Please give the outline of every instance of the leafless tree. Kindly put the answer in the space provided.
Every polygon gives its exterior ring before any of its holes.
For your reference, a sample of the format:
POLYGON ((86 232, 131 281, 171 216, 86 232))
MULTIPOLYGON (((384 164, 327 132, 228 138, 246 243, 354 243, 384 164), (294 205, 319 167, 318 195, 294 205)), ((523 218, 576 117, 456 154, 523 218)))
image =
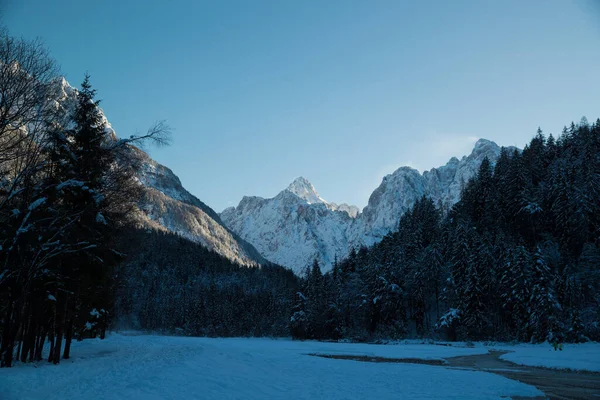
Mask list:
POLYGON ((39 171, 40 157, 40 146, 43 142, 43 134, 51 116, 56 114, 56 102, 49 101, 53 81, 57 78, 58 69, 54 61, 49 57, 48 52, 39 40, 30 41, 13 38, 4 30, 0 30, 0 222, 3 213, 16 194, 24 192, 24 183, 29 181, 39 171))
POLYGON ((41 131, 47 114, 53 106, 48 95, 52 81, 56 79, 58 73, 58 69, 55 63, 49 56, 48 52, 40 40, 29 41, 12 37, 4 30, 0 30, 0 162, 19 155, 20 143, 25 140, 29 140, 41 131))

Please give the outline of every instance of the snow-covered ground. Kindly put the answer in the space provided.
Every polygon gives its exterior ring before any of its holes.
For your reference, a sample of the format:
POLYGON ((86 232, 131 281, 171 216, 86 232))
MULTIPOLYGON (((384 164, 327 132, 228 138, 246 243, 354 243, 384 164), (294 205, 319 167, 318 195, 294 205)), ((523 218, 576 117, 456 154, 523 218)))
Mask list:
POLYGON ((595 371, 600 372, 600 343, 564 344, 562 351, 555 351, 553 347, 547 343, 534 345, 526 344, 521 344, 513 346, 493 346, 500 350, 506 350, 511 352, 501 356, 502 359, 522 365, 564 369, 595 371))
POLYGON ((314 399, 418 398, 439 399, 457 398, 464 399, 497 399, 513 396, 539 396, 543 394, 535 388, 491 373, 449 369, 435 366, 408 364, 372 363, 311 357, 308 353, 365 355, 435 359, 454 356, 480 354, 488 351, 482 346, 471 348, 416 344, 380 345, 324 343, 263 339, 220 339, 113 334, 103 341, 91 340, 73 344, 74 359, 63 361, 59 367, 42 362, 37 365, 21 364, 11 369, 0 369, 0 396, 3 400, 48 399, 314 399))

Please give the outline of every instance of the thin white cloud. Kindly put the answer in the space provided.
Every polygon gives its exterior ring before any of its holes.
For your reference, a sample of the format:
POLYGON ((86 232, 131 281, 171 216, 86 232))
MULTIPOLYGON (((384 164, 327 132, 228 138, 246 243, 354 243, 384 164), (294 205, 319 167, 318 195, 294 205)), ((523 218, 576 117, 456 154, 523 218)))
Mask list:
POLYGON ((456 157, 460 159, 462 156, 470 154, 475 143, 479 138, 478 136, 434 132, 428 136, 422 145, 422 149, 417 150, 418 153, 423 155, 423 159, 428 165, 422 167, 426 170, 445 164, 451 157, 456 157))

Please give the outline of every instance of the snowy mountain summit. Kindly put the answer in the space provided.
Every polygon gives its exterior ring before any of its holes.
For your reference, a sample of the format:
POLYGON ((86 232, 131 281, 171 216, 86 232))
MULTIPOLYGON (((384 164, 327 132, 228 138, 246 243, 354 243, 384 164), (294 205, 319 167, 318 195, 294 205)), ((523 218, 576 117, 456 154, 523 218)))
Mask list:
POLYGON ((344 204, 339 205, 325 201, 307 179, 299 177, 274 198, 244 197, 237 207, 231 207, 223 211, 220 216, 225 225, 254 246, 267 259, 290 268, 297 273, 303 273, 316 257, 324 271, 330 270, 335 258, 344 258, 351 249, 364 245, 370 246, 378 242, 388 233, 397 228, 400 218, 421 196, 428 196, 441 208, 446 211, 459 200, 462 188, 476 173, 483 159, 487 157, 494 164, 500 153, 500 147, 494 142, 484 139, 478 139, 471 154, 460 159, 453 157, 446 165, 420 173, 411 167, 402 167, 384 177, 379 187, 375 189, 361 213, 357 207, 344 204))
POLYGON ((306 178, 302 177, 298 177, 285 189, 294 194, 307 202, 308 204, 319 203, 328 204, 325 200, 320 197, 318 193, 314 187, 306 178))
POLYGON ((310 181, 303 177, 298 177, 285 189, 303 200, 308 204, 324 204, 329 209, 333 211, 339 211, 347 213, 350 217, 355 218, 360 212, 359 208, 353 205, 349 205, 345 203, 339 204, 331 202, 328 202, 322 198, 320 196, 310 181))

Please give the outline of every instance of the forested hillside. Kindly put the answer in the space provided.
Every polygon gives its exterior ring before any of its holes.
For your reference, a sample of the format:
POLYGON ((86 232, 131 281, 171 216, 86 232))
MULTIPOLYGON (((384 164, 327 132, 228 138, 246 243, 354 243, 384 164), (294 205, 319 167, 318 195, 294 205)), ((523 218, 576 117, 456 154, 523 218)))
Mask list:
POLYGON ((298 290, 299 280, 292 271, 279 266, 269 264, 258 267, 243 267, 200 245, 174 234, 152 231, 143 231, 132 229, 122 234, 128 257, 120 269, 115 308, 115 328, 135 329, 198 336, 287 336, 289 317, 293 296, 298 290))
POLYGON ((580 341, 600 339, 600 155, 600 119, 591 125, 584 119, 578 124, 571 124, 556 140, 552 135, 545 137, 540 131, 522 151, 503 149, 496 164, 483 160, 477 175, 463 188, 461 200, 444 216, 430 199, 424 197, 400 219, 399 229, 371 248, 362 248, 336 264, 332 272, 323 276, 317 263, 307 270, 302 292, 298 294, 292 319, 292 332, 296 337, 365 339, 399 337, 410 335, 456 339, 487 339, 533 341, 580 341))

